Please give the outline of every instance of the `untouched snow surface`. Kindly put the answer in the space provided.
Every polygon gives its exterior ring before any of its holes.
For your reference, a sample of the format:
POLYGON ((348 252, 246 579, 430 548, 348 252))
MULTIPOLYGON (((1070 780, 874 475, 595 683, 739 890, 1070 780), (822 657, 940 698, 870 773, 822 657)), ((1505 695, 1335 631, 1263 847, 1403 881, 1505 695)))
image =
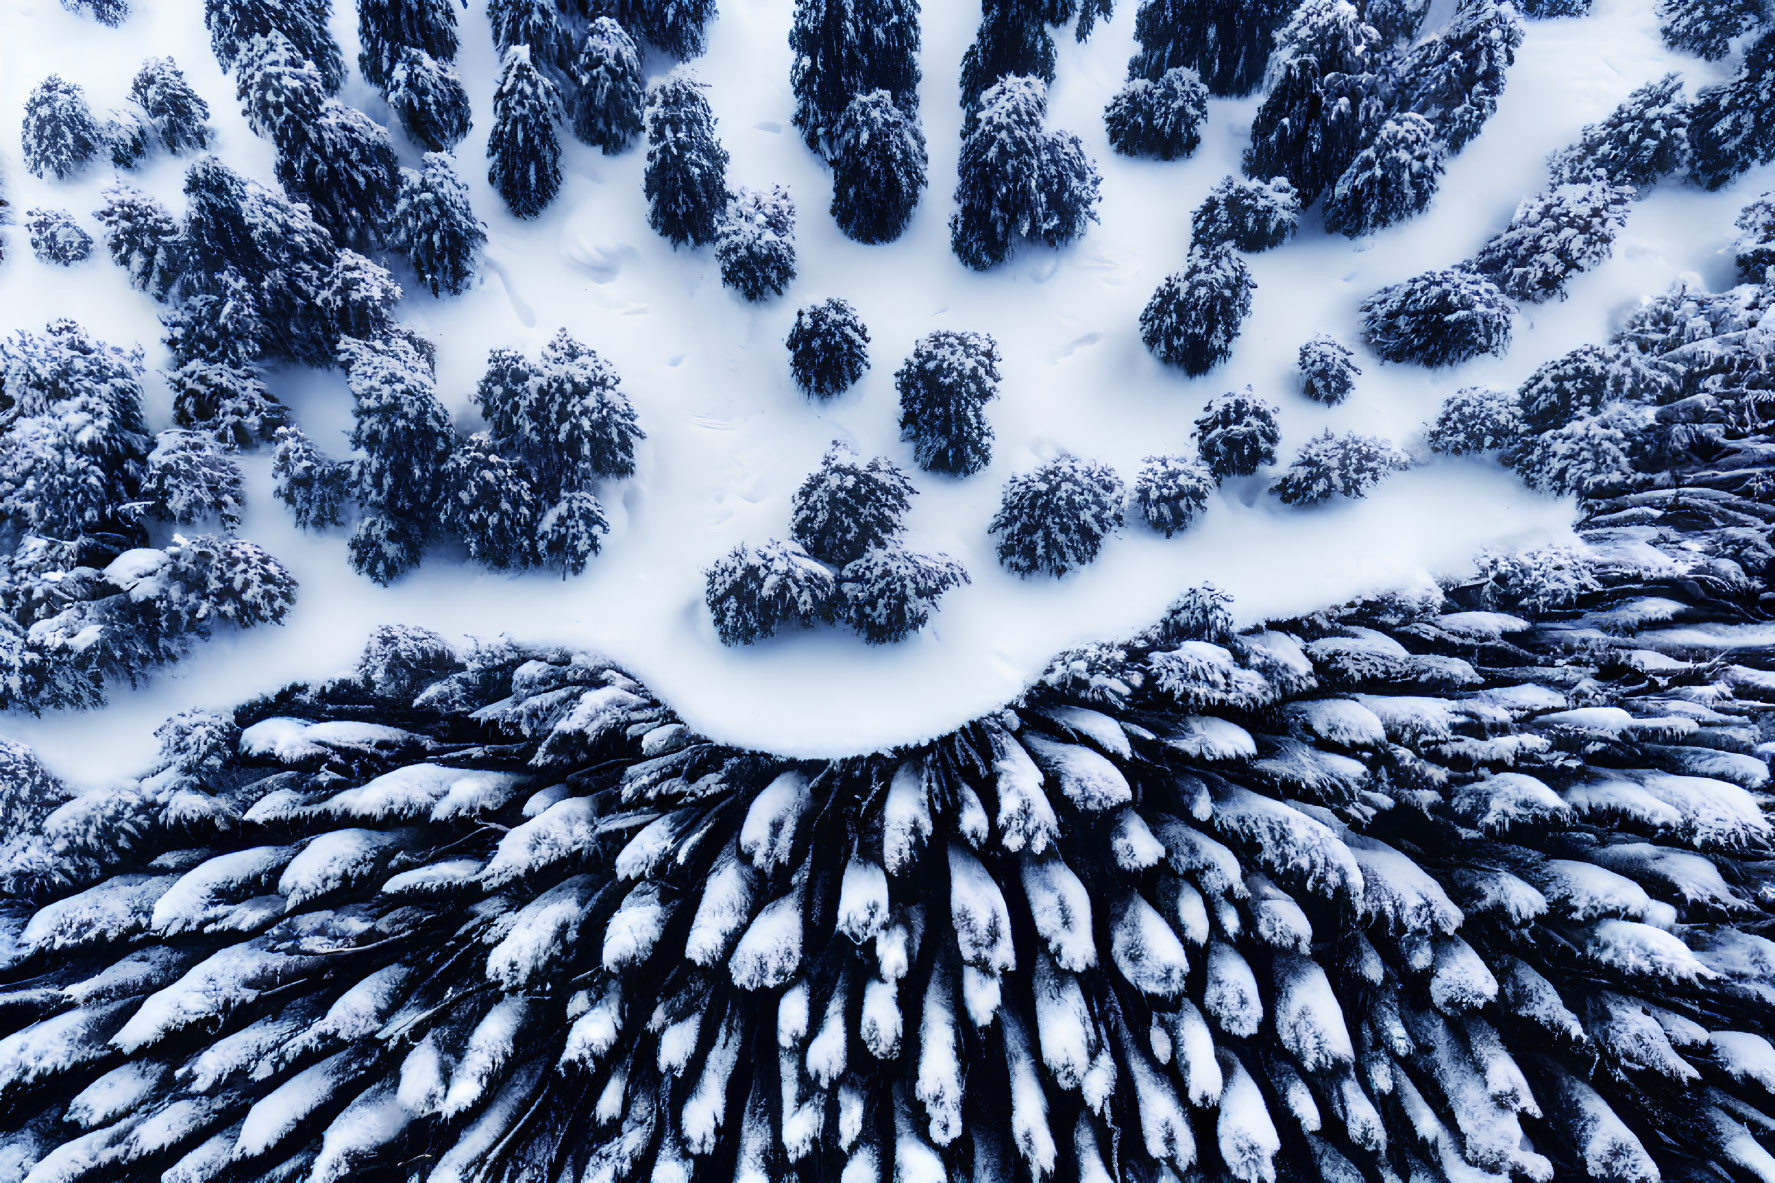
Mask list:
MULTIPOLYGON (((243 534, 267 546, 300 577, 300 598, 287 626, 225 636, 100 713, 0 720, 0 731, 33 744, 57 772, 88 783, 141 767, 153 751, 153 726, 179 708, 225 708, 250 695, 347 668, 373 625, 402 621, 456 636, 498 636, 601 650, 628 666, 693 726, 718 739, 807 756, 855 752, 930 737, 1014 696, 1061 647, 1125 634, 1153 619, 1182 588, 1209 580, 1234 593, 1242 621, 1306 611, 1362 592, 1462 571, 1480 546, 1530 544, 1569 533, 1571 504, 1532 495, 1495 465, 1441 461, 1392 479, 1366 501, 1300 511, 1280 506, 1257 479, 1228 483, 1196 526, 1169 541, 1133 523, 1094 566, 1063 580, 1019 580, 1000 569, 985 530, 1006 479, 1063 450, 1112 464, 1130 484, 1144 455, 1190 450, 1190 423, 1210 396, 1248 384, 1282 408, 1282 461, 1324 427, 1379 432, 1422 453, 1422 428, 1447 393, 1472 383, 1513 387, 1538 364, 1606 333, 1638 298, 1687 275, 1716 288, 1730 282, 1731 218, 1772 180, 1767 168, 1714 195, 1669 182, 1637 205, 1610 262, 1573 282, 1569 300, 1523 310, 1510 354, 1435 373, 1358 354, 1364 372, 1349 403, 1327 410, 1299 394, 1294 352, 1316 330, 1356 345, 1356 305, 1380 286, 1468 256, 1546 181, 1544 158, 1644 82, 1677 68, 1695 89, 1725 68, 1670 54, 1658 41, 1653 0, 1598 0, 1590 17, 1533 23, 1497 115, 1452 166, 1426 215, 1355 244, 1321 231, 1314 211, 1293 243, 1250 259, 1259 290, 1231 361, 1200 380, 1161 367, 1139 343, 1137 317, 1158 281, 1184 261, 1190 212, 1215 180, 1236 170, 1257 99, 1212 102, 1202 147, 1185 162, 1130 161, 1109 151, 1100 112, 1125 75, 1138 0, 1125 0, 1085 47, 1061 30, 1050 122, 1080 134, 1103 172, 1102 222, 1066 251, 1027 249, 988 275, 968 272, 947 248, 958 133, 957 76, 980 14, 974 3, 924 2, 922 117, 931 152, 930 187, 905 238, 893 246, 863 247, 840 236, 827 212, 830 178, 789 125, 790 0, 725 0, 705 54, 687 67, 708 84, 736 186, 787 185, 796 201, 800 275, 784 298, 753 307, 722 288, 711 250, 675 250, 645 225, 641 147, 608 159, 564 136, 566 183, 554 205, 529 224, 512 220, 484 179, 494 61, 483 0, 471 0, 458 62, 474 102, 474 128, 454 157, 491 234, 480 283, 460 299, 436 302, 410 280, 399 315, 438 343, 441 394, 466 430, 479 425, 469 397, 492 345, 535 351, 563 325, 614 363, 647 431, 637 477, 601 489, 614 531, 583 578, 491 574, 438 547, 416 574, 384 590, 348 570, 344 532, 302 536, 271 496, 268 455, 246 457, 251 505, 243 534), (1003 396, 987 408, 998 437, 992 467, 965 481, 919 473, 907 544, 964 561, 973 583, 948 595, 926 633, 895 647, 870 648, 843 631, 791 636, 739 651, 719 645, 702 602, 702 569, 736 544, 787 536, 790 495, 835 438, 913 469, 898 435, 893 373, 918 337, 937 328, 987 330, 1004 353, 1003 396), (858 386, 826 406, 812 406, 793 388, 782 343, 797 307, 832 295, 853 301, 871 329, 873 367, 858 386)), ((170 53, 212 106, 221 157, 271 184, 272 147, 248 131, 211 53, 196 0, 139 0, 124 27, 111 31, 45 0, 0 0, 0 168, 15 221, 37 206, 70 208, 87 227, 114 170, 98 163, 69 183, 41 183, 22 169, 16 131, 25 95, 51 70, 83 85, 97 114, 120 104, 142 59, 170 53)), ((14 224, 0 271, 0 327, 33 329, 66 314, 114 344, 142 343, 152 368, 165 362, 153 305, 102 254, 70 270, 38 263, 14 224)), ((340 373, 274 374, 274 387, 321 446, 342 457, 351 403, 340 373)), ((185 160, 161 155, 129 179, 179 209, 185 160)), ((392 115, 354 72, 342 97, 389 124, 392 115)), ((333 30, 355 64, 355 6, 340 0, 333 30)), ((151 423, 169 426, 169 392, 149 373, 151 423)), ((397 129, 404 164, 418 160, 397 129)))

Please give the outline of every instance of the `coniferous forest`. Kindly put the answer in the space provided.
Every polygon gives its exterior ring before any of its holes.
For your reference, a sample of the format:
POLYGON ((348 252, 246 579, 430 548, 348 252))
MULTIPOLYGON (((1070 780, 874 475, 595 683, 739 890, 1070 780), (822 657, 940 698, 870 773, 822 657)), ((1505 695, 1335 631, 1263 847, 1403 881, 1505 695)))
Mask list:
POLYGON ((619 0, 0 0, 0 303, 0 1183, 1772 1183, 1775 1158, 1775 9, 1755 0, 619 0))

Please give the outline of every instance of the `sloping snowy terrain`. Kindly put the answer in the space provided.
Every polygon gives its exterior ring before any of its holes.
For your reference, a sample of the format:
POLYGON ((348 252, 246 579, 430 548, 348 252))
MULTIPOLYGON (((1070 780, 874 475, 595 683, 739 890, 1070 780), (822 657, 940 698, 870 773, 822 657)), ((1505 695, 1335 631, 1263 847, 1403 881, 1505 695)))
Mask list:
MULTIPOLYGON (((1356 345, 1356 304, 1380 286, 1470 255, 1545 178, 1544 159, 1642 83, 1679 69, 1694 90, 1723 71, 1662 47, 1649 0, 1599 0, 1588 18, 1532 23, 1497 114, 1451 167, 1427 214, 1355 245, 1319 231, 1315 211, 1290 245, 1252 258, 1256 306, 1228 364, 1198 380, 1162 368, 1139 343, 1137 317, 1156 283, 1184 260, 1190 209, 1239 160, 1256 100, 1212 101, 1202 146, 1184 162, 1128 161, 1109 152, 1100 115, 1133 52, 1131 0, 1084 47, 1061 35, 1050 122, 1079 134, 1103 171, 1102 223, 1061 253, 1031 249, 989 274, 970 273, 949 252, 947 228, 960 117, 955 80, 979 16, 974 4, 926 4, 921 109, 931 153, 930 187, 908 234, 894 246, 862 247, 840 236, 826 211, 831 182, 789 125, 789 0, 728 0, 691 72, 707 83, 736 186, 787 185, 797 202, 800 275, 783 299, 752 307, 722 288, 710 250, 675 250, 645 225, 639 148, 611 159, 566 139, 564 192, 538 220, 515 222, 484 180, 494 56, 480 3, 463 15, 460 66, 475 106, 475 128, 454 155, 490 235, 482 281, 463 297, 437 302, 412 283, 397 315, 438 343, 440 393, 464 426, 477 419, 468 397, 493 345, 534 351, 563 325, 615 364, 648 432, 637 477, 603 490, 614 531, 583 578, 495 575, 438 553, 393 588, 380 589, 347 568, 344 533, 301 535, 271 496, 268 456, 247 457, 251 502, 244 532, 292 566, 303 587, 288 626, 223 637, 98 714, 6 719, 0 729, 33 745, 57 772, 89 782, 144 764, 155 724, 175 708, 217 706, 347 666, 372 625, 403 620, 454 635, 495 635, 602 650, 643 679, 690 724, 717 740, 795 754, 839 754, 930 737, 1014 696, 1061 647, 1125 633, 1157 615, 1181 588, 1208 579, 1234 593, 1242 622, 1300 612, 1365 591, 1462 570, 1481 546, 1529 544, 1567 533, 1571 504, 1539 497, 1493 465, 1440 460, 1391 480, 1366 501, 1302 511, 1279 506, 1257 479, 1225 485, 1200 523, 1171 541, 1131 526, 1093 567, 1060 581, 1018 580, 998 567, 985 529, 1006 478, 1064 449, 1132 474, 1145 454, 1186 449, 1191 422, 1209 396, 1247 384, 1282 407, 1283 457, 1326 426, 1377 432, 1411 448, 1446 393, 1474 383, 1513 388, 1538 364, 1607 333, 1636 299, 1686 275, 1724 287, 1733 213, 1775 177, 1768 167, 1715 194, 1672 183, 1639 201, 1609 263, 1575 280, 1568 300, 1524 310, 1509 354, 1434 373, 1359 357, 1365 372, 1350 402, 1328 410, 1299 395, 1293 362, 1298 344, 1320 329, 1356 345), (799 635, 736 651, 719 645, 702 604, 701 569, 732 547, 786 534, 789 496, 833 438, 908 465, 891 377, 917 337, 938 328, 986 330, 1004 352, 1004 395, 987 410, 998 436, 993 465, 965 481, 919 474, 908 543, 961 559, 974 582, 948 595, 927 633, 879 650, 842 633, 799 635), (810 405, 790 383, 782 342, 797 307, 832 295, 853 301, 871 329, 874 367, 857 387, 823 408, 810 405)), ((51 70, 83 85, 98 112, 118 104, 143 57, 170 53, 212 106, 219 156, 271 184, 272 148, 247 130, 191 0, 139 0, 132 18, 113 31, 43 0, 0 0, 0 109, 13 129, 27 92, 51 70)), ((38 329, 52 316, 74 316, 101 339, 146 347, 151 369, 164 360, 155 305, 100 256, 67 271, 36 262, 13 226, 0 276, 0 327, 38 329)), ((11 211, 63 206, 88 223, 113 170, 97 166, 70 183, 42 183, 24 172, 13 130, 0 137, 0 169, 11 211)), ((350 402, 340 373, 289 372, 273 382, 310 436, 342 456, 350 402)), ((186 160, 160 156, 132 180, 177 209, 186 160)), ((341 97, 393 125, 377 95, 354 76, 341 97)), ((354 11, 339 4, 333 27, 349 62, 356 58, 354 11)), ((167 390, 150 373, 151 425, 168 423, 167 390)))

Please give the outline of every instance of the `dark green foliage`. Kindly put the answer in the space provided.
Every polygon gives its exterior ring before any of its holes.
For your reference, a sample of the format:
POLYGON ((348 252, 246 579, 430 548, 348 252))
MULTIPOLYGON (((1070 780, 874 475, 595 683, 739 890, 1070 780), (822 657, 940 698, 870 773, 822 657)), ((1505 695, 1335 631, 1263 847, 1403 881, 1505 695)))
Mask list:
POLYGON ((1124 485, 1110 466, 1063 455, 1029 472, 1013 476, 1006 484, 1000 506, 987 530, 995 536, 998 560, 1008 570, 1023 576, 1042 574, 1058 577, 1094 562, 1105 540, 1123 525, 1124 485))
POLYGON ((792 374, 798 386, 810 397, 828 400, 855 384, 869 366, 869 332, 857 312, 848 302, 835 298, 800 309, 786 341, 792 374))

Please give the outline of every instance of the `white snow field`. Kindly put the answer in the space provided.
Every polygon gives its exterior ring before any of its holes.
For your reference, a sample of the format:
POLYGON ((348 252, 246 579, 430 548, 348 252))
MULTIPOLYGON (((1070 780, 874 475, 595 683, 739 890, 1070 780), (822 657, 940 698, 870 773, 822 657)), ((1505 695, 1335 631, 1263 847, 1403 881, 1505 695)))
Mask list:
MULTIPOLYGON (((153 752, 152 728, 174 710, 214 707, 347 668, 373 625, 402 621, 446 633, 599 649, 628 667, 696 728, 719 740, 808 757, 858 752, 931 737, 1015 696, 1062 647, 1125 634, 1155 618, 1182 588, 1209 580, 1234 593, 1241 621, 1298 613, 1364 592, 1464 571, 1480 547, 1532 544, 1568 534, 1573 505, 1532 494, 1493 464, 1438 460, 1392 479, 1365 501, 1297 511, 1265 494, 1266 477, 1228 483, 1193 528, 1170 540, 1132 523, 1093 566, 1061 580, 1015 578, 999 568, 986 529, 1006 478, 1062 450, 1113 464, 1130 483, 1144 455, 1190 450, 1191 422, 1211 395, 1248 385, 1282 408, 1282 460, 1325 426, 1384 434, 1428 459, 1421 432, 1445 395, 1464 385, 1514 386, 1538 364, 1607 333, 1640 298, 1684 277, 1718 288, 1730 282, 1732 217, 1775 176, 1767 167, 1712 195, 1671 180, 1638 203, 1609 263, 1574 280, 1568 300, 1522 310, 1510 353, 1437 372, 1358 357, 1365 371, 1350 402, 1329 410, 1300 395, 1294 353, 1317 330, 1357 346, 1357 304, 1380 286, 1468 256, 1546 181, 1544 159, 1641 84, 1675 68, 1696 89, 1727 69, 1670 53, 1659 43, 1652 0, 1598 0, 1587 18, 1533 22, 1497 114, 1450 167, 1435 203, 1419 218, 1358 243, 1322 233, 1315 209, 1291 244, 1249 259, 1259 290, 1231 361, 1199 380, 1159 365, 1139 342, 1138 315, 1157 283, 1184 261, 1190 210, 1239 160, 1257 100, 1212 100, 1202 146, 1183 162, 1130 161, 1109 151, 1100 113, 1124 77, 1138 0, 1126 0, 1084 47, 1062 29, 1050 122, 1080 134, 1103 173, 1101 223, 1064 251, 1029 248, 987 275, 966 270, 947 245, 959 128, 958 64, 980 18, 977 4, 924 0, 922 116, 931 154, 930 187, 905 238, 887 247, 853 244, 831 222, 829 175, 790 126, 790 0, 724 0, 705 55, 683 66, 707 83, 736 186, 787 185, 797 204, 800 275, 782 299, 750 306, 722 287, 711 249, 675 251, 645 224, 642 146, 610 159, 564 136, 566 181, 560 197, 534 222, 513 220, 484 178, 495 61, 482 0, 470 0, 458 63, 474 103, 475 127, 454 156, 490 234, 481 280, 461 298, 435 301, 410 279, 398 315, 437 342, 441 394, 466 429, 478 423, 469 396, 493 345, 535 351, 563 325, 614 363, 647 431, 636 477, 600 489, 614 529, 583 577, 493 574, 435 547, 417 572, 385 590, 348 569, 344 531, 304 536, 271 497, 268 453, 245 458, 252 501, 243 533, 284 560, 302 583, 287 625, 224 635, 98 713, 0 719, 0 733, 31 743, 56 772, 88 784, 140 768, 153 752), (906 543, 961 559, 973 583, 950 593, 924 634, 877 649, 840 630, 788 636, 739 650, 719 644, 703 604, 702 569, 737 544, 787 536, 790 495, 834 438, 908 468, 919 486, 906 543), (918 337, 940 327, 989 331, 1004 353, 1002 398, 987 407, 997 438, 991 467, 965 480, 918 473, 898 433, 893 373, 918 337), (855 388, 821 407, 793 387, 782 342, 798 307, 834 295, 856 304, 871 330, 873 368, 855 388)), ((212 106, 219 156, 272 186, 272 146, 249 132, 211 52, 197 0, 139 0, 124 26, 109 30, 48 0, 0 0, 0 172, 15 221, 33 206, 68 207, 87 225, 114 170, 97 164, 70 183, 38 182, 21 167, 16 129, 27 92, 52 70, 83 86, 96 113, 119 104, 144 57, 170 54, 212 106)), ((68 270, 36 262, 15 224, 0 271, 0 325, 9 331, 72 315, 102 339, 146 348, 152 426, 170 425, 155 306, 102 254, 68 270)), ((351 400, 338 371, 273 374, 273 387, 321 446, 343 457, 351 400)), ((178 210, 186 160, 160 155, 130 179, 178 210)), ((406 164, 418 161, 382 100, 353 73, 342 97, 392 126, 406 164)), ((355 70, 355 7, 337 0, 333 28, 355 70)), ((1453 3, 1437 0, 1425 28, 1440 27, 1453 3)))

